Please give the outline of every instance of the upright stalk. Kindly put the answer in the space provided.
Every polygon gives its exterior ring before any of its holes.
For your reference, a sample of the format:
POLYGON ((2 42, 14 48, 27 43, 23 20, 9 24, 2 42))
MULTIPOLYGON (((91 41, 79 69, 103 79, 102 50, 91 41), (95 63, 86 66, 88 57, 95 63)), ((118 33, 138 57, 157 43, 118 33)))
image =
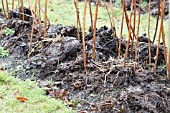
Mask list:
POLYGON ((150 8, 151 0, 149 0, 148 14, 148 49, 149 57, 148 55, 149 59, 149 67, 151 64, 151 56, 150 43, 150 8))
POLYGON ((160 29, 159 34, 157 47, 156 56, 154 68, 154 72, 156 72, 156 68, 157 64, 159 51, 160 41, 161 34, 163 27, 164 11, 165 4, 165 0, 163 0, 163 2, 161 4, 161 18, 160 29))
POLYGON ((20 0, 21 6, 22 18, 24 21, 24 11, 23 0, 20 0))
MULTIPOLYGON (((31 15, 34 16, 34 15, 35 11, 34 13, 30 3, 30 0, 27 0, 28 4, 29 7, 31 11, 31 15)), ((36 17, 33 17, 33 20, 35 23, 33 24, 37 23, 36 20, 37 19, 34 19, 36 17)), ((34 3, 34 5, 35 5, 35 4, 34 3)), ((35 13, 35 15, 36 15, 36 14, 35 13)))
POLYGON ((41 36, 42 31, 41 26, 41 11, 40 0, 38 0, 38 15, 39 27, 39 35, 41 36))
MULTIPOLYGON (((134 0, 132 0, 131 7, 130 16, 129 25, 131 26, 132 19, 132 15, 134 3, 134 0)), ((135 34, 133 34, 132 37, 132 45, 130 49, 130 53, 131 53, 134 45, 133 41, 134 41, 135 34)), ((133 29, 134 29, 134 28, 133 27, 133 29)), ((135 30, 134 31, 135 33, 135 30)))
POLYGON ((5 18, 7 19, 7 18, 4 5, 4 1, 2 0, 1 0, 2 2, 2 7, 4 14, 5 18))
POLYGON ((12 10, 14 10, 15 0, 12 0, 12 10))
POLYGON ((98 6, 99 0, 96 0, 96 9, 95 14, 94 23, 93 36, 93 42, 92 55, 92 59, 95 60, 96 54, 96 26, 98 13, 98 6))
MULTIPOLYGON (((110 6, 112 17, 111 22, 112 20, 112 23, 113 27, 112 25, 113 32, 113 36, 116 38, 117 37, 115 24, 114 21, 114 16, 113 5, 112 0, 110 0, 110 6)), ((117 42, 116 41, 116 43, 117 43, 117 42)))
POLYGON ((76 10, 76 20, 77 32, 77 36, 78 40, 80 40, 80 36, 79 27, 79 17, 78 4, 78 0, 74 0, 74 2, 76 10))
MULTIPOLYGON (((133 22, 133 28, 135 32, 136 22, 136 0, 134 0, 134 22, 133 20, 134 24, 133 22)), ((134 40, 134 35, 133 38, 134 40)))
POLYGON ((44 38, 46 38, 46 33, 47 31, 46 27, 47 23, 47 6, 48 0, 45 0, 45 8, 44 19, 45 17, 44 22, 44 38))
POLYGON ((83 55, 84 63, 84 67, 87 75, 87 70, 88 72, 86 62, 86 57, 85 44, 85 35, 86 21, 86 12, 87 0, 85 0, 84 3, 84 8, 83 21, 82 35, 82 39, 83 51, 83 55))
POLYGON ((8 15, 7 17, 8 19, 10 15, 9 10, 8 4, 8 0, 6 0, 6 6, 8 15))
POLYGON ((128 31, 128 40, 126 46, 126 50, 124 56, 124 64, 123 65, 125 66, 127 54, 128 54, 128 50, 130 42, 130 31, 128 31))
MULTIPOLYGON (((32 49, 32 41, 34 41, 32 40, 33 38, 32 38, 34 33, 35 20, 34 19, 35 19, 35 11, 33 15, 33 24, 32 24, 31 36, 30 36, 30 47, 29 47, 29 51, 28 51, 28 60, 30 58, 31 49, 32 49)), ((34 10, 36 8, 36 0, 34 4, 34 10)), ((31 7, 31 6, 30 6, 31 7)), ((32 10, 32 9, 31 10, 32 10)), ((33 12, 33 11, 32 11, 33 12)))
POLYGON ((106 2, 106 0, 104 0, 105 5, 107 12, 110 22, 112 30, 114 40, 116 44, 116 48, 118 48, 118 44, 116 38, 117 37, 116 34, 115 30, 116 30, 113 24, 114 24, 112 19, 111 18, 109 11, 108 6, 106 2))
MULTIPOLYGON (((169 22, 168 35, 168 48, 167 61, 167 77, 170 81, 170 14, 169 16, 169 22)), ((169 6, 169 12, 170 10, 170 5, 169 6)), ((169 4, 170 2, 170 0, 169 0, 169 4)))
POLYGON ((163 28, 161 32, 162 32, 162 38, 164 51, 164 57, 166 63, 167 61, 167 54, 166 45, 164 33, 164 29, 162 25, 162 29, 163 28))
POLYGON ((157 32, 159 20, 160 14, 160 0, 158 0, 158 14, 156 24, 155 31, 153 39, 153 44, 155 41, 155 40, 157 32))
POLYGON ((128 29, 128 33, 130 30, 130 39, 133 40, 131 34, 131 30, 136 40, 135 30, 134 32, 134 30, 131 25, 132 24, 128 24, 130 23, 129 20, 126 10, 126 6, 125 5, 124 0, 122 0, 122 6, 124 10, 125 15, 126 23, 128 29))
MULTIPOLYGON (((18 11, 20 11, 20 0, 18 0, 18 11)), ((21 18, 21 15, 19 13, 19 18, 21 18)))
POLYGON ((107 12, 110 22, 112 29, 113 27, 113 26, 110 14, 109 13, 108 4, 107 6, 106 0, 104 0, 105 5, 107 12))
POLYGON ((132 16, 133 8, 134 0, 132 0, 131 6, 130 17, 129 23, 131 26, 132 16))
POLYGON ((92 32, 93 30, 93 20, 92 13, 91 4, 91 0, 89 0, 89 9, 90 15, 91 27, 92 32))
MULTIPOLYGON (((128 29, 128 40, 126 46, 126 50, 124 56, 124 64, 123 65, 125 66, 127 54, 128 54, 128 50, 130 42, 130 41, 132 38, 131 37, 130 26, 131 26, 126 12, 126 9, 124 0, 122 0, 122 4, 123 10, 125 14, 127 27, 128 29)), ((133 29, 132 27, 131 29, 133 29)))
MULTIPOLYGON (((138 22, 137 33, 137 37, 139 37, 140 24, 140 19, 141 9, 140 11, 142 0, 140 0, 139 4, 138 13, 138 22)), ((137 39, 137 41, 138 41, 138 40, 137 39)))
POLYGON ((124 21, 124 10, 121 11, 123 11, 122 16, 121 28, 120 35, 119 45, 118 52, 118 59, 120 59, 121 48, 122 38, 123 27, 124 21))
MULTIPOLYGON (((35 3, 34 3, 34 13, 33 13, 33 18, 34 18, 33 20, 33 24, 35 24, 36 20, 35 18, 36 17, 36 9, 37 9, 37 0, 35 0, 35 3)), ((32 11, 33 12, 33 11, 32 11)), ((34 25, 33 26, 34 26, 34 25)))
POLYGON ((137 61, 138 57, 138 39, 139 35, 140 21, 140 15, 141 9, 140 11, 142 0, 140 0, 139 4, 138 15, 138 25, 137 30, 136 43, 135 56, 135 63, 137 61))

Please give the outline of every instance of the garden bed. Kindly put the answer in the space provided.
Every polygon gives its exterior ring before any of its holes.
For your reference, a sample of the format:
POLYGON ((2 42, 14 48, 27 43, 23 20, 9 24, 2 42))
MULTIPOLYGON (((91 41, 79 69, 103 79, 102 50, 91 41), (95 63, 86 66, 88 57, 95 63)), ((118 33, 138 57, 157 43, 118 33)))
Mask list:
MULTIPOLYGON (((2 14, 1 19, 2 19, 1 26, 5 31, 6 27, 15 31, 8 35, 2 34, 0 35, 1 45, 10 52, 8 58, 3 58, 0 62, 3 69, 13 73, 14 76, 24 80, 29 79, 37 81, 40 87, 46 87, 47 96, 48 95, 54 98, 60 99, 67 103, 71 107, 78 111, 99 112, 130 112, 128 113, 137 112, 159 112, 166 113, 170 112, 170 84, 166 76, 166 67, 164 57, 164 51, 163 46, 160 46, 159 51, 159 55, 157 71, 155 74, 152 70, 153 65, 149 66, 147 65, 148 61, 148 45, 146 36, 141 36, 139 41, 139 46, 133 48, 138 48, 139 52, 139 59, 134 63, 135 54, 133 49, 131 53, 131 45, 130 43, 128 57, 126 60, 126 65, 123 66, 124 59, 123 55, 126 48, 126 39, 124 38, 122 42, 121 58, 117 60, 117 48, 116 44, 119 40, 118 36, 115 41, 112 35, 112 30, 103 25, 103 27, 97 29, 97 38, 96 57, 95 61, 91 59, 92 53, 92 32, 86 33, 85 41, 86 39, 87 66, 88 72, 85 71, 83 61, 82 42, 77 39, 77 29, 73 26, 64 26, 60 24, 50 26, 47 33, 47 38, 45 39, 38 34, 38 29, 34 28, 32 47, 29 55, 30 42, 30 38, 32 22, 14 18, 6 20, 2 14)), ((155 58, 157 45, 152 43, 151 45, 152 61, 152 65, 155 61, 155 58)))

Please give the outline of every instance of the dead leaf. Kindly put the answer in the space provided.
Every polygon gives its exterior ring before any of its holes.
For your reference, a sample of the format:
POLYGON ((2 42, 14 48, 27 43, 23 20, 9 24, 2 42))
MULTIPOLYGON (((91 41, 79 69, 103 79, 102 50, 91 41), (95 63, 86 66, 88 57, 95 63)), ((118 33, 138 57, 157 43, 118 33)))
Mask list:
POLYGON ((63 89, 60 91, 63 96, 66 96, 67 92, 65 89, 63 89))
POLYGON ((16 99, 21 102, 24 102, 28 100, 28 98, 22 96, 18 96, 16 99))
POLYGON ((79 113, 87 113, 87 111, 79 111, 79 113))
POLYGON ((58 91, 54 91, 54 94, 56 98, 58 98, 60 94, 60 89, 56 90, 58 91))

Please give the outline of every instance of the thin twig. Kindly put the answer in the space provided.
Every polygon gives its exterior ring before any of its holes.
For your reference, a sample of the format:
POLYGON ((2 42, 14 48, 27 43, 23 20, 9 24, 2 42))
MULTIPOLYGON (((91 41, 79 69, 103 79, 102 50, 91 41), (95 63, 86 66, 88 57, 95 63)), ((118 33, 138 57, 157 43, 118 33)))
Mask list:
POLYGON ((154 68, 154 72, 156 72, 156 68, 158 60, 159 49, 160 43, 161 31, 163 28, 163 24, 164 14, 165 0, 163 0, 163 2, 161 4, 161 18, 160 29, 159 34, 157 47, 156 56, 154 68))
POLYGON ((76 20, 77 32, 77 37, 79 41, 80 39, 79 26, 79 18, 78 5, 78 0, 74 0, 74 2, 76 10, 76 20))
MULTIPOLYGON (((167 56, 168 54, 167 59, 167 77, 169 81, 170 79, 170 13, 169 16, 169 22, 168 35, 168 53, 167 56)), ((169 6, 169 12, 170 10, 170 4, 169 6)))
MULTIPOLYGON (((37 21, 36 20, 37 20, 37 18, 36 19, 34 19, 36 17, 34 15, 33 9, 31 8, 31 5, 30 5, 30 0, 28 0, 28 3, 31 13, 32 16, 27 15, 29 17, 33 18, 33 21, 37 24, 37 21), (33 17, 32 17, 33 16, 33 17)), ((22 14, 21 12, 18 13, 22 14)), ((26 15, 25 13, 24 15, 26 15)), ((15 11, 14 12, 15 12, 15 11)))
POLYGON ((110 22, 112 30, 112 32, 114 36, 113 35, 114 39, 114 40, 116 44, 116 48, 118 48, 118 44, 116 38, 117 37, 115 32, 115 28, 113 24, 114 24, 112 19, 111 18, 108 8, 108 6, 106 2, 106 0, 104 0, 105 5, 107 12, 110 22))
POLYGON ((8 15, 7 18, 9 18, 10 14, 8 4, 8 0, 6 0, 6 6, 8 15))
MULTIPOLYGON (((133 23, 134 21, 133 26, 135 32, 136 22, 136 0, 134 0, 134 19, 133 23)), ((134 40, 134 35, 133 38, 134 40)))
MULTIPOLYGON (((48 22, 48 27, 46 29, 47 32, 49 28, 51 24, 50 25, 50 21, 48 17, 46 16, 48 15, 45 15, 48 22)), ((44 12, 44 14, 46 13, 42 10, 41 6, 40 8, 43 14, 44 12)))
POLYGON ((150 47, 151 49, 150 44, 150 5, 151 7, 150 3, 151 5, 151 0, 149 0, 148 14, 148 49, 149 57, 148 55, 149 59, 149 67, 151 64, 151 52, 150 47))
MULTIPOLYGON (((133 34, 135 36, 135 40, 136 38, 135 31, 134 30, 130 24, 129 23, 129 19, 126 11, 126 7, 124 1, 122 1, 123 4, 122 5, 124 10, 126 22, 126 24, 129 32, 131 30, 133 34), (123 7, 123 5, 124 5, 124 6, 123 7)), ((130 39, 132 40, 131 33, 130 35, 130 39)))
POLYGON ((105 5, 107 12, 110 22, 112 29, 113 27, 113 26, 110 14, 109 13, 108 6, 106 2, 106 0, 104 0, 105 5))
POLYGON ((137 32, 136 43, 135 56, 135 63, 137 61, 138 57, 138 39, 139 35, 140 21, 140 15, 141 9, 140 11, 142 0, 140 0, 138 12, 138 23, 137 32))
MULTIPOLYGON (((127 27, 128 29, 128 40, 126 46, 126 50, 124 56, 124 64, 123 65, 125 66, 127 54, 128 54, 128 50, 130 42, 130 40, 132 40, 131 36, 130 27, 131 26, 129 21, 128 18, 126 11, 126 9, 125 5, 124 0, 122 0, 122 6, 125 14, 127 27)), ((131 30, 133 29, 132 27, 131 30)))
POLYGON ((113 62, 110 67, 109 72, 108 71, 106 75, 105 73, 104 79, 105 77, 104 81, 104 85, 106 88, 107 77, 114 69, 115 71, 115 65, 114 67, 113 62))
MULTIPOLYGON (((162 31, 162 39, 163 43, 164 53, 165 62, 167 62, 167 57, 166 44, 164 33, 164 29, 162 29, 161 33, 162 31)), ((162 25, 162 27, 163 27, 163 26, 162 25)))
POLYGON ((77 5, 77 9, 78 13, 77 11, 78 15, 77 13, 78 18, 79 28, 79 36, 81 39, 82 35, 81 32, 82 34, 81 25, 79 13, 78 2, 78 0, 77 0, 76 5, 77 5))
POLYGON ((46 30, 47 18, 47 6, 48 0, 45 0, 45 8, 44 19, 45 17, 44 22, 44 38, 46 38, 47 28, 46 30))
POLYGON ((12 10, 14 10, 15 0, 12 0, 12 10))
POLYGON ((21 3, 21 7, 20 7, 22 14, 22 18, 24 21, 24 9, 23 0, 20 0, 21 3))
MULTIPOLYGON (((18 11, 20 11, 20 0, 18 0, 18 11)), ((19 15, 19 18, 21 18, 21 15, 19 15)))
POLYGON ((2 0, 2 7, 4 14, 5 18, 7 19, 7 18, 4 5, 4 1, 2 0))
MULTIPOLYGON (((136 18, 136 0, 134 0, 133 3, 134 10, 134 14, 133 27, 135 33, 136 18)), ((133 48, 134 44, 134 41, 135 37, 133 33, 132 45, 131 48, 131 53, 133 48)), ((135 50, 136 52, 136 48, 134 48, 135 50)))
POLYGON ((117 37, 115 24, 114 21, 114 16, 113 5, 112 0, 110 0, 110 6, 112 17, 111 21, 112 19, 112 23, 113 27, 112 25, 113 32, 113 36, 116 37, 117 37))
POLYGON ((41 24, 41 11, 40 0, 38 0, 38 15, 39 27, 39 35, 41 36, 42 31, 41 24))
POLYGON ((113 83, 113 86, 115 84, 120 72, 119 70, 118 73, 116 75, 115 79, 113 83))
POLYGON ((86 76, 88 72, 86 62, 86 57, 85 44, 85 34, 86 20, 86 12, 87 0, 85 0, 84 3, 84 8, 83 21, 82 35, 82 39, 83 51, 83 55, 84 63, 84 67, 86 72, 86 76))
POLYGON ((133 8, 134 0, 132 0, 131 4, 130 17, 129 23, 131 26, 132 16, 133 8))
POLYGON ((157 32, 159 20, 160 14, 160 0, 158 0, 158 14, 156 24, 155 31, 153 39, 153 44, 155 41, 155 40, 157 32))
POLYGON ((118 55, 118 59, 120 59, 121 48, 122 38, 123 27, 124 21, 124 11, 123 9, 122 18, 121 26, 120 37, 119 44, 118 55))
POLYGON ((130 31, 128 31, 128 40, 126 46, 126 50, 124 56, 124 66, 125 66, 127 54, 128 54, 128 50, 130 42, 130 31))
POLYGON ((96 56, 96 26, 98 13, 98 6, 99 0, 96 0, 96 8, 94 21, 94 25, 93 29, 94 27, 93 32, 93 42, 92 55, 92 59, 95 60, 96 56))
POLYGON ((91 0, 89 0, 89 10, 90 14, 91 26, 91 31, 93 31, 93 22, 92 11, 91 4, 91 0))
MULTIPOLYGON (((50 26, 50 20, 48 19, 47 15, 46 16, 44 10, 41 7, 39 7, 42 12, 46 18, 48 22, 48 27, 46 29, 47 32, 50 26)), ((33 16, 33 11, 31 10, 31 12, 33 16)), ((37 24, 36 20, 34 20, 36 24, 37 24)), ((28 0, 28 2, 30 4, 30 1, 28 0)), ((40 4, 39 5, 40 6, 40 4)), ((31 9, 31 7, 30 8, 31 9)), ((30 6, 30 5, 29 6, 30 6)), ((35 18, 35 17, 34 18, 35 18)), ((37 19, 37 18, 36 18, 37 19)), ((42 22, 42 21, 41 21, 42 22)), ((44 22, 44 21, 43 22, 44 22)), ((42 29, 41 30, 42 30, 42 29)))
MULTIPOLYGON (((33 22, 31 34, 30 41, 30 45, 28 53, 28 60, 30 57, 30 55, 32 47, 32 40, 34 39, 32 39, 34 32, 34 27, 35 23, 34 18, 33 18, 33 22)), ((34 10, 36 6, 36 0, 34 4, 34 10)), ((34 17, 35 17, 35 13, 34 11, 33 17, 34 17)), ((31 6, 30 5, 30 7, 31 7, 31 6)))
MULTIPOLYGON (((132 15, 134 3, 134 0, 132 0, 131 6, 130 17, 129 24, 131 27, 132 19, 132 15)), ((132 34, 132 44, 130 49, 130 53, 131 53, 134 45, 133 40, 134 42, 134 35, 136 34, 132 34)), ((134 30, 135 33, 135 28, 133 28, 134 30)))

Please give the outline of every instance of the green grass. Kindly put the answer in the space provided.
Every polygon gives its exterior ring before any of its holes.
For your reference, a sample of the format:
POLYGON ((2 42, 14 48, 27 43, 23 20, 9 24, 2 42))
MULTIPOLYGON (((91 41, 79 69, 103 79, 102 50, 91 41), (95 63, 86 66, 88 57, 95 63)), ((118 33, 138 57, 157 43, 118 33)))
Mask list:
MULTIPOLYGON (((51 23, 56 24, 71 25, 75 26, 76 24, 76 17, 75 8, 73 0, 50 0, 48 3, 48 17, 51 22, 51 23)), ((105 8, 104 6, 100 6, 99 9, 97 24, 97 26, 98 28, 103 26, 105 25, 109 27, 110 27, 110 24, 106 9, 105 8)), ((122 14, 122 9, 114 7, 114 16, 117 33, 118 37, 120 36, 121 16, 122 14)), ((145 15, 141 15, 141 20, 140 31, 139 35, 141 35, 145 33, 147 33, 148 19, 148 14, 143 14, 145 15)), ((152 39, 154 35, 156 22, 156 18, 151 17, 150 24, 150 33, 151 39, 152 39)), ((87 5, 87 11, 86 26, 86 30, 87 32, 90 26, 90 19, 89 8, 87 5)), ((79 9, 81 18, 81 22, 82 24, 83 13, 83 9, 84 3, 82 2, 79 3, 79 9)), ((164 23, 165 33, 165 37, 169 36, 168 35, 168 21, 165 21, 164 23)), ((128 33, 126 24, 124 22, 123 35, 126 38, 128 33)), ((95 5, 92 4, 93 18, 94 18, 95 9, 95 5)), ((45 1, 42 1, 41 4, 42 9, 44 10, 44 7, 45 1)), ((28 2, 24 2, 24 6, 28 6, 28 2)), ((35 0, 31 0, 32 7, 35 0)), ((9 5, 11 9, 11 1, 8 2, 10 2, 9 5)), ((158 32, 157 34, 156 41, 158 38, 158 32)), ((17 3, 14 5, 17 6, 17 3)), ((143 3, 144 5, 146 4, 144 3, 143 3)), ((0 5, 1 7, 1 2, 0 5)), ((43 15, 42 18, 44 17, 43 15)), ((128 13, 129 15, 129 12, 128 13)))
POLYGON ((73 111, 67 107, 66 107, 62 101, 53 99, 45 95, 45 91, 37 86, 36 87, 36 83, 29 80, 23 81, 22 81, 11 76, 9 76, 4 72, 0 71, 0 112, 3 113, 73 113, 73 111), (17 97, 18 96, 22 96, 28 98, 28 100, 24 102, 21 102, 16 99, 17 97), (18 91, 19 93, 20 94, 16 95, 18 91))
POLYGON ((14 29, 11 29, 6 27, 6 28, 1 31, 3 35, 4 34, 6 36, 8 36, 14 33, 15 32, 14 29))
POLYGON ((5 48, 0 46, 0 58, 5 57, 7 57, 9 53, 9 51, 4 49, 5 48))

